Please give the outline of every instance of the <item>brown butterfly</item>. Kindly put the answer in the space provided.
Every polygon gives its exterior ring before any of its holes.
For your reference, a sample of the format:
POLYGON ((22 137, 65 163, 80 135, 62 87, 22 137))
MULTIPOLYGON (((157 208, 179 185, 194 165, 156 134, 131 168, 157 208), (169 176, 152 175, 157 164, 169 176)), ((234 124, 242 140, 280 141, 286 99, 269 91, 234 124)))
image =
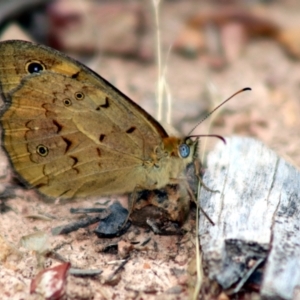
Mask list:
MULTIPOLYGON (((139 106, 119 91, 104 79, 82 64, 53 49, 23 41, 12 40, 0 43, 0 74, 1 94, 5 102, 5 106, 1 113, 0 121, 3 130, 2 139, 4 148, 19 179, 30 188, 34 188, 49 199, 54 198, 66 199, 129 193, 137 191, 159 189, 169 184, 177 184, 184 180, 184 171, 189 163, 198 161, 198 137, 193 141, 193 136, 179 137, 169 136, 159 123, 139 106)), ((133 199, 128 207, 132 208, 133 199)))

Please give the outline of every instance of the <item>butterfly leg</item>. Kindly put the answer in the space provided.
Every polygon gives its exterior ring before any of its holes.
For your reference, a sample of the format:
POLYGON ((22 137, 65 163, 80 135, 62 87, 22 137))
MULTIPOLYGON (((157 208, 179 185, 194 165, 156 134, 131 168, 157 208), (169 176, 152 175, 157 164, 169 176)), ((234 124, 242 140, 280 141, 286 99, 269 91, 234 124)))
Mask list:
POLYGON ((215 225, 215 224, 204 210, 198 203, 194 194, 186 179, 178 179, 172 178, 169 180, 173 183, 171 184, 183 184, 187 191, 189 195, 198 208, 204 215, 213 226, 215 225))
POLYGON ((200 170, 201 166, 200 164, 200 160, 196 160, 198 159, 194 160, 195 171, 195 175, 196 175, 200 184, 206 191, 214 193, 220 193, 220 191, 218 190, 214 190, 209 188, 203 181, 200 175, 200 170))
MULTIPOLYGON (((184 181, 185 185, 185 186, 189 194, 192 199, 196 204, 197 206, 208 220, 214 227, 215 224, 204 210, 201 206, 196 199, 194 194, 187 182, 186 180, 185 182, 184 181)), ((200 183, 201 185, 201 182, 200 183)))

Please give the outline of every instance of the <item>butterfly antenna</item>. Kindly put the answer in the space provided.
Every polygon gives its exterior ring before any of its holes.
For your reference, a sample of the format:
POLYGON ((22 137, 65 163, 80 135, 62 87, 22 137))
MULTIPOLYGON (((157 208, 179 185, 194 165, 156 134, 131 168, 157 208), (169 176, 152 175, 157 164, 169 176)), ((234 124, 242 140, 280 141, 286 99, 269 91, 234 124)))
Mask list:
POLYGON ((222 140, 224 144, 226 144, 226 140, 222 136, 213 134, 208 134, 206 135, 189 135, 188 138, 193 137, 199 138, 202 137, 215 137, 221 140, 221 142, 222 140))
MULTIPOLYGON (((214 112, 227 102, 234 97, 240 93, 244 92, 245 91, 251 90, 251 88, 247 87, 238 91, 225 100, 220 104, 216 107, 210 112, 201 120, 197 123, 195 127, 194 126, 190 132, 189 132, 188 136, 190 136, 191 133, 205 120, 214 112)), ((223 140, 225 140, 221 137, 219 136, 215 136, 222 139, 223 140)))

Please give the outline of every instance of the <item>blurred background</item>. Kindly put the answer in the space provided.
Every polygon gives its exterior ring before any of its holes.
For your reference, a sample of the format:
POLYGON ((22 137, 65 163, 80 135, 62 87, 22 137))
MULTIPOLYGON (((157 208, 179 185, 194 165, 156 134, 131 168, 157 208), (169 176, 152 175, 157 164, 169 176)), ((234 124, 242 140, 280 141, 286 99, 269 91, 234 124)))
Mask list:
MULTIPOLYGON (((235 135, 251 136, 259 139, 295 165, 300 166, 300 32, 300 3, 295 0, 278 1, 274 0, 216 0, 212 1, 180 0, 164 0, 159 3, 158 15, 159 15, 162 57, 164 77, 168 84, 167 96, 172 99, 171 111, 165 103, 161 119, 162 123, 168 121, 168 115, 173 126, 178 132, 186 135, 201 119, 219 103, 241 88, 250 86, 252 90, 234 98, 208 120, 204 122, 192 133, 197 134, 215 133, 226 136, 235 135), (214 121, 210 129, 210 121, 214 121)), ((48 45, 61 51, 84 63, 109 81, 157 118, 156 91, 157 76, 155 7, 158 0, 99 1, 93 0, 45 0, 9 1, 1 0, 0 5, 0 40, 13 39, 24 39, 48 45)))

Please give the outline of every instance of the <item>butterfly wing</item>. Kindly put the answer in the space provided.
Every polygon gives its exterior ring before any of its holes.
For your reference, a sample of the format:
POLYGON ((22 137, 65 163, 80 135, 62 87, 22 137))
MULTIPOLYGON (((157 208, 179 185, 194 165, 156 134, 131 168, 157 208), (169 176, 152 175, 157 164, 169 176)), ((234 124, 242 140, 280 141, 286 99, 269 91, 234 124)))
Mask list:
POLYGON ((143 161, 149 158, 154 149, 167 134, 157 121, 101 77, 83 65, 50 48, 21 41, 9 41, 0 43, 0 74, 1 92, 5 102, 5 107, 2 111, 1 120, 3 131, 3 145, 15 170, 29 186, 38 188, 41 193, 49 197, 59 197, 66 198, 113 194, 133 191, 137 184, 137 179, 143 177, 143 161))

